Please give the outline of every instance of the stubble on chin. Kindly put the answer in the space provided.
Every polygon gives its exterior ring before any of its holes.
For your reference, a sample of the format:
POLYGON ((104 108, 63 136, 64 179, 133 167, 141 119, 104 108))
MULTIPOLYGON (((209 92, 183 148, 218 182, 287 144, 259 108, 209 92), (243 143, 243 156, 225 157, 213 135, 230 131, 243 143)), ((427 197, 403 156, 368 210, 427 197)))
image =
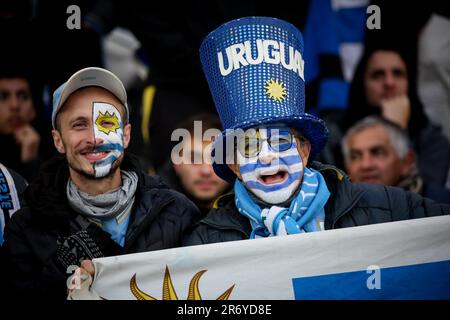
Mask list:
POLYGON ((74 162, 67 159, 68 164, 70 168, 82 177, 88 180, 95 180, 112 178, 117 170, 118 170, 123 160, 123 154, 120 158, 113 162, 113 163, 110 170, 109 171, 105 176, 99 177, 96 176, 95 173, 94 165, 92 163, 91 170, 93 170, 89 172, 83 169, 78 165, 74 162))

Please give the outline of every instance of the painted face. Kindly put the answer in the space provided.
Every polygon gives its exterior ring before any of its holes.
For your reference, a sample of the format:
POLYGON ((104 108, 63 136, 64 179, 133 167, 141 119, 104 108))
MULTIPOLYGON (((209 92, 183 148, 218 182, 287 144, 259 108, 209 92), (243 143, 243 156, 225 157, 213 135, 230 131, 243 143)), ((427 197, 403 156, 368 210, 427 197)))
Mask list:
POLYGON ((240 140, 238 147, 237 158, 242 179, 244 184, 252 193, 265 202, 271 204, 279 204, 289 199, 296 191, 300 184, 304 169, 302 159, 298 151, 296 140, 288 128, 272 127, 267 128, 259 128, 250 133, 247 131, 246 137, 240 140))
POLYGON ((53 138, 55 146, 59 153, 64 154, 67 160, 72 179, 84 178, 93 179, 108 177, 120 177, 119 167, 124 158, 124 150, 128 145, 130 138, 131 124, 123 124, 121 115, 125 115, 125 112, 120 112, 122 105, 113 94, 106 90, 98 87, 87 87, 78 90, 70 96, 56 117, 56 124, 58 128, 52 131, 53 138))
POLYGON ((119 159, 123 152, 123 124, 120 113, 112 104, 100 102, 93 102, 93 125, 95 141, 102 141, 104 142, 94 147, 94 152, 98 153, 99 159, 93 162, 93 166, 96 178, 100 178, 108 175, 111 170, 113 163, 119 159))

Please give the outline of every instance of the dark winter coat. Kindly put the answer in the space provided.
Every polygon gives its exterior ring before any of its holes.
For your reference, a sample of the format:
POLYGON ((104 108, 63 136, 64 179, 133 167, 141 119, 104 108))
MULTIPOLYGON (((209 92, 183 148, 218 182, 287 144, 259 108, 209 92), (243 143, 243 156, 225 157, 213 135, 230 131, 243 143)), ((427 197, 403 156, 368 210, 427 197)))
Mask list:
MULTIPOLYGON (((26 206, 15 214, 5 229, 5 242, 3 247, 6 258, 7 277, 9 288, 8 294, 12 294, 33 299, 47 298, 66 299, 66 280, 69 275, 58 257, 61 241, 83 230, 87 232, 103 256, 109 256, 165 249, 180 246, 183 232, 200 218, 200 213, 193 203, 179 193, 169 189, 156 177, 150 177, 138 169, 136 162, 127 155, 121 166, 122 170, 131 170, 137 173, 139 178, 135 200, 126 234, 124 247, 120 246, 110 238, 109 234, 93 223, 87 224, 80 223, 79 215, 70 208, 66 195, 66 190, 69 174, 66 160, 62 158, 53 159, 43 167, 37 180, 29 186, 25 192, 26 206)), ((76 260, 82 260, 79 256, 76 260)))
MULTIPOLYGON (((344 173, 335 167, 314 162, 311 167, 319 171, 324 177, 331 195, 325 206, 325 229, 334 229, 388 222, 439 215, 450 214, 450 205, 438 204, 431 200, 414 193, 408 192, 396 187, 386 187, 381 185, 353 184, 344 173)), ((248 239, 251 232, 249 219, 240 214, 236 208, 234 201, 234 194, 230 194, 221 198, 218 208, 211 211, 206 218, 197 223, 183 242, 185 246, 248 239)))

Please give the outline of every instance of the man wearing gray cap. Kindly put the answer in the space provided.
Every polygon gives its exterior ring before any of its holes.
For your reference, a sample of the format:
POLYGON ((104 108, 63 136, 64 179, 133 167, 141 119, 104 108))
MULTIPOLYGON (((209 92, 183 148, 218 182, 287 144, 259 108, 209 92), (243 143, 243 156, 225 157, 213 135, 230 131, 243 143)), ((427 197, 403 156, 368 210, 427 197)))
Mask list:
POLYGON ((56 90, 53 96, 52 133, 55 146, 61 155, 45 164, 38 177, 25 192, 27 206, 16 213, 6 229, 4 245, 9 286, 12 293, 22 296, 65 298, 67 290, 66 283, 67 278, 83 260, 90 260, 94 258, 170 248, 179 246, 182 233, 199 218, 199 210, 184 196, 169 189, 157 178, 148 176, 140 170, 136 160, 125 152, 130 140, 131 126, 128 122, 129 114, 126 92, 120 80, 112 73, 104 69, 91 67, 78 71, 56 90))

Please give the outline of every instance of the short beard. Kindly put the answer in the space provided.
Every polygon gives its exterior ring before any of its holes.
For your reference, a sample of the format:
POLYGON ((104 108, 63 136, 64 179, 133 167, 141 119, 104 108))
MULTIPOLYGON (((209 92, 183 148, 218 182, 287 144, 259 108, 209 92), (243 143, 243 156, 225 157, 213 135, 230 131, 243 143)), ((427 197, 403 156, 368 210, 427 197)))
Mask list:
POLYGON ((83 170, 70 161, 68 161, 68 163, 69 167, 81 176, 87 179, 88 180, 92 180, 92 181, 96 180, 107 179, 111 178, 114 174, 119 168, 123 160, 124 156, 123 153, 117 160, 113 162, 111 168, 108 173, 108 174, 102 177, 96 177, 95 172, 91 173, 83 171, 83 170))

